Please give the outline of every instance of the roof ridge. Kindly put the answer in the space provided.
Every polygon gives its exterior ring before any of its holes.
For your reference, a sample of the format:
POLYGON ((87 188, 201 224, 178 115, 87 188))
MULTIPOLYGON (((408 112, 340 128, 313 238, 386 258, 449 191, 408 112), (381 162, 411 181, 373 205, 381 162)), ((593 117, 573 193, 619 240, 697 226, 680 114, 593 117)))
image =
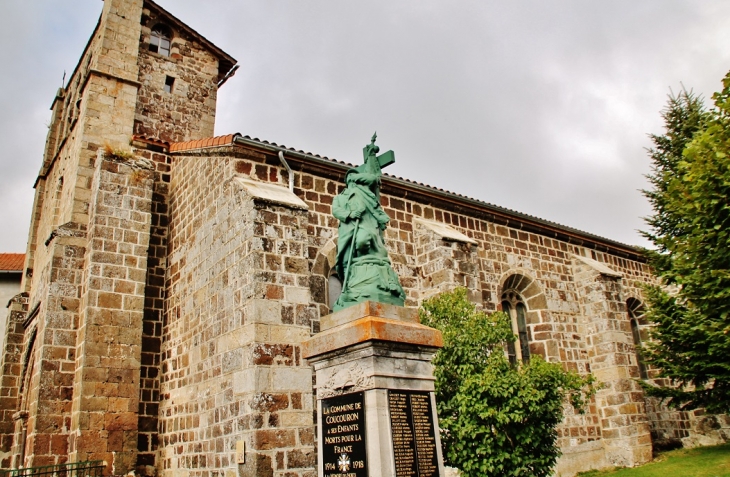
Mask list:
MULTIPOLYGON (((579 236, 590 241, 606 244, 626 250, 630 250, 637 254, 641 254, 641 247, 624 243, 533 215, 521 212, 467 196, 444 189, 383 172, 383 176, 392 181, 400 182, 411 187, 419 187, 452 197, 458 200, 471 202, 476 205, 513 218, 517 220, 525 220, 535 224, 545 226, 579 236)), ((347 167, 357 167, 353 164, 306 151, 296 149, 272 142, 238 133, 224 136, 219 136, 215 138, 231 138, 228 142, 216 144, 213 146, 205 144, 206 140, 215 139, 211 138, 170 144, 170 153, 194 149, 198 149, 223 145, 229 145, 235 142, 236 137, 268 147, 278 149, 347 167)))
MULTIPOLYGON (((605 237, 562 224, 553 221, 505 207, 444 189, 383 172, 383 176, 393 180, 398 181, 439 192, 459 199, 466 200, 476 203, 512 216, 518 219, 525 219, 576 234, 592 241, 598 240, 604 243, 611 243, 640 253, 641 247, 627 244, 605 237)), ((324 156, 292 148, 245 135, 242 138, 268 146, 272 146, 290 151, 296 153, 311 156, 323 160, 351 167, 356 167, 353 164, 324 156)))

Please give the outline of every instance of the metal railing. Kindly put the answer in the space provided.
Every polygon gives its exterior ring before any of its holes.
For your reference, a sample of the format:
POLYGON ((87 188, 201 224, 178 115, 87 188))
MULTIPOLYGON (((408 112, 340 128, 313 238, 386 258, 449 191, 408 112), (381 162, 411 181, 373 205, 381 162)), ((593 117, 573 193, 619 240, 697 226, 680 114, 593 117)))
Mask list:
POLYGON ((4 470, 0 470, 0 477, 102 477, 105 466, 104 461, 90 461, 43 466, 4 470))

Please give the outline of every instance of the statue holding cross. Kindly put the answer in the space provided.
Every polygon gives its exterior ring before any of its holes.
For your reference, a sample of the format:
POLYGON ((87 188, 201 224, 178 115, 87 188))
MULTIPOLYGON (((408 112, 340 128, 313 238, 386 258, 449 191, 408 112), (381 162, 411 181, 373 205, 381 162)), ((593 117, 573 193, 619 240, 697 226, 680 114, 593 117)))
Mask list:
POLYGON ((403 306, 405 301, 405 294, 391 265, 384 242, 384 232, 390 219, 380 205, 380 179, 382 175, 381 169, 395 162, 393 151, 388 151, 378 156, 379 148, 375 143, 376 133, 370 143, 363 148, 364 163, 348 171, 345 178, 346 188, 333 200, 332 213, 339 221, 336 271, 343 284, 342 293, 332 308, 334 312, 365 301, 371 301, 403 306))

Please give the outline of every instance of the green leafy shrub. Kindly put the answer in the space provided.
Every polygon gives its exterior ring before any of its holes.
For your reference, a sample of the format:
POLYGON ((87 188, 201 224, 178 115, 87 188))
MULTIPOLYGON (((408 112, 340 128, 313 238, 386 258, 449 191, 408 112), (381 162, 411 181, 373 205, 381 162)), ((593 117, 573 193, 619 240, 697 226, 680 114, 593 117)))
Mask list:
POLYGON ((479 311, 468 301, 466 289, 458 289, 453 292, 441 294, 424 302, 421 311, 421 322, 443 332, 444 346, 435 357, 436 399, 446 464, 459 468, 465 477, 488 476, 540 477, 549 475, 559 456, 556 426, 563 420, 563 408, 567 399, 579 412, 594 392, 593 378, 566 371, 558 364, 546 362, 538 356, 533 356, 528 363, 517 367, 511 366, 504 352, 505 342, 515 340, 507 315, 501 312, 489 314, 479 311))

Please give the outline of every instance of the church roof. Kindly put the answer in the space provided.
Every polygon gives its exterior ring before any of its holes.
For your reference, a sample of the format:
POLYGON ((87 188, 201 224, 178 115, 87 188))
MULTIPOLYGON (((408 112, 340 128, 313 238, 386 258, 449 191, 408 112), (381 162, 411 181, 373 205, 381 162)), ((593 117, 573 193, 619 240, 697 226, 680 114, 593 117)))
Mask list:
POLYGON ((24 264, 25 254, 21 253, 0 253, 0 273, 17 272, 22 272, 24 264))
MULTIPOLYGON (((391 175, 383 172, 383 186, 391 185, 413 195, 425 196, 466 209, 477 209, 484 218, 495 223, 513 228, 597 250, 607 252, 641 262, 646 261, 642 248, 626 244, 537 217, 422 183, 391 175)), ((177 153, 185 151, 238 144, 253 146, 276 152, 281 151, 287 154, 287 159, 299 160, 304 164, 315 164, 337 170, 342 173, 355 166, 349 163, 267 141, 237 133, 198 140, 169 144, 169 153, 177 153)))

